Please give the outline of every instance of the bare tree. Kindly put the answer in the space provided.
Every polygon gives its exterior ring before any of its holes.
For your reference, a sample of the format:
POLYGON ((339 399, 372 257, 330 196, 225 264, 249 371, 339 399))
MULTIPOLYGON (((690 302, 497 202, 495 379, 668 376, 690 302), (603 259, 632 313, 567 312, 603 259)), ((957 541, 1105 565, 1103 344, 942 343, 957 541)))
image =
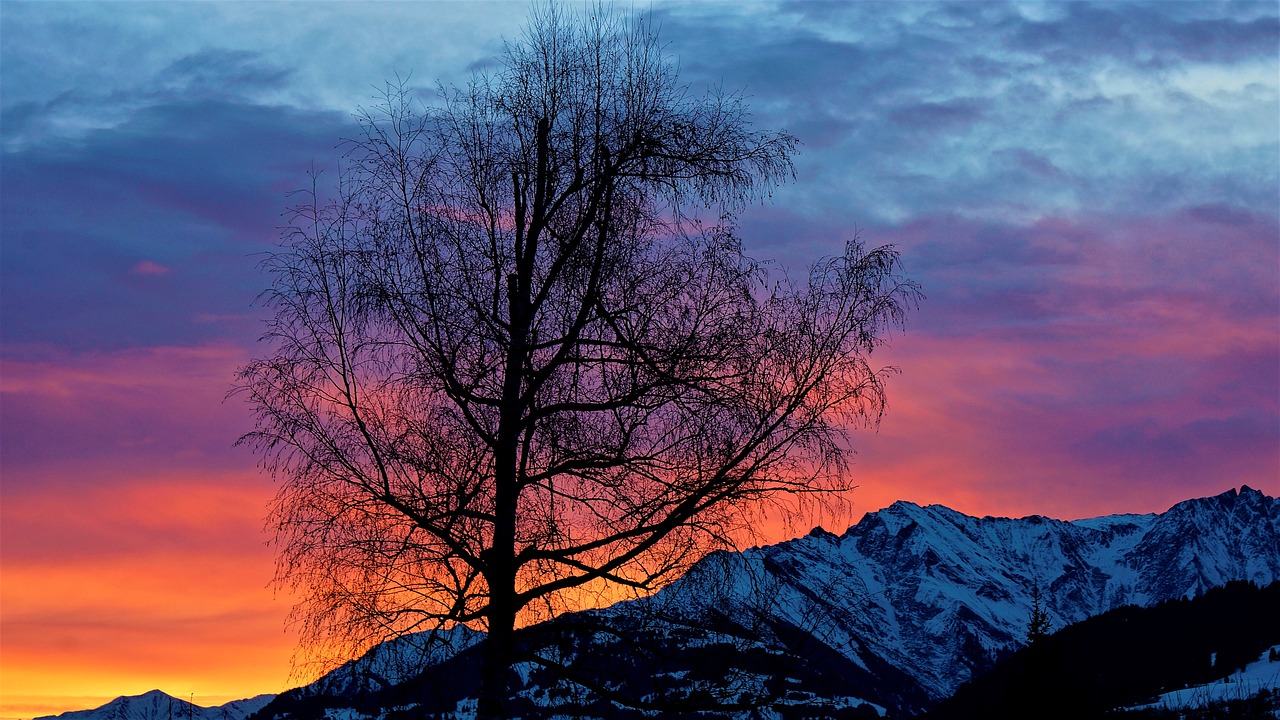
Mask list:
POLYGON ((647 594, 712 548, 728 545, 766 501, 848 489, 846 428, 876 422, 884 410, 883 371, 870 367, 867 358, 918 295, 890 248, 867 250, 857 241, 811 270, 806 283, 771 278, 743 252, 732 214, 792 176, 793 136, 753 130, 740 95, 690 92, 648 22, 599 10, 580 17, 550 4, 535 10, 523 35, 505 48, 500 68, 426 106, 393 85, 381 106, 364 114, 333 201, 311 192, 266 267, 272 273, 270 354, 241 368, 238 387, 257 409, 257 429, 244 437, 281 485, 272 511, 279 553, 278 578, 305 595, 296 612, 305 642, 366 644, 417 630, 467 624, 486 630, 479 716, 500 717, 516 626, 572 607, 575 593, 612 588, 647 594))

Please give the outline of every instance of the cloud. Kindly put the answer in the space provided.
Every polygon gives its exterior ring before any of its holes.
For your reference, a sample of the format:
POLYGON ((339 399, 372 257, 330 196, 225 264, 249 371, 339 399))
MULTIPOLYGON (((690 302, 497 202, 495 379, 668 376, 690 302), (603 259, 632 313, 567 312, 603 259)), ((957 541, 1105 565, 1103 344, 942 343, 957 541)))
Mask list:
POLYGON ((205 48, 175 60, 158 75, 160 83, 170 89, 174 96, 189 100, 195 98, 239 98, 254 97, 265 91, 276 91, 287 86, 294 73, 293 69, 272 65, 256 52, 218 48, 205 48))
MULTIPOLYGON (((861 230, 865 243, 897 245, 908 274, 923 284, 927 297, 901 334, 872 360, 901 367, 902 374, 889 382, 890 411, 876 434, 854 433, 860 489, 854 499, 867 508, 905 496, 923 502, 942 502, 980 514, 1050 514, 1064 518, 1125 511, 1161 511, 1175 501, 1245 483, 1276 493, 1280 467, 1280 218, 1237 206, 1214 204, 1137 217, 1107 214, 1048 217, 1026 223, 977 221, 953 215, 925 216, 900 225, 870 225, 861 230)), ((784 207, 766 207, 744 214, 741 236, 761 258, 792 252, 791 275, 802 274, 794 259, 834 252, 852 231, 837 222, 817 222, 784 207)))
POLYGON ((245 348, 224 344, 198 347, 166 347, 80 353, 36 347, 7 346, 0 388, 4 409, 4 433, 0 435, 0 453, 4 459, 6 495, 43 482, 44 474, 57 467, 66 479, 79 478, 89 486, 97 483, 114 468, 131 466, 176 472, 242 469, 253 463, 247 452, 233 447, 236 438, 252 426, 248 409, 237 401, 223 401, 232 385, 236 368, 249 358, 245 348))
POLYGON ((1061 183, 1069 183, 1070 179, 1064 171, 1042 154, 1024 148, 1001 149, 992 154, 993 158, 1008 164, 1010 171, 1022 173, 1030 182, 1041 181, 1061 183))
POLYGON ((947 218, 922 219, 899 228, 869 228, 865 234, 873 243, 894 242, 901 247, 908 270, 922 283, 929 298, 880 361, 898 365, 904 372, 891 386, 891 409, 878 435, 863 440, 860 464, 871 473, 864 488, 882 482, 982 512, 1042 512, 1067 517, 1121 510, 1126 502, 1142 501, 1145 510, 1158 511, 1160 504, 1245 483, 1276 493, 1280 465, 1280 219, 1216 204, 1148 217, 1089 216, 1046 220, 1028 225, 990 224, 947 218))
POLYGON ((47 143, 7 152, 0 173, 5 189, 0 227, 3 231, 6 280, 1 291, 7 340, 14 343, 54 343, 75 349, 119 348, 152 343, 196 343, 231 337, 250 341, 260 330, 251 303, 269 280, 257 272, 253 254, 274 246, 290 191, 303 186, 312 167, 336 173, 338 139, 352 129, 351 122, 338 115, 210 99, 170 102, 144 108, 114 128, 91 131, 79 139, 47 143), (200 316, 242 317, 238 326, 197 322, 200 316))
POLYGON ((145 260, 133 266, 132 272, 137 275, 144 276, 162 276, 170 273, 170 268, 150 260, 145 260))
POLYGON ((1109 58, 1146 67, 1165 68, 1193 61, 1229 63, 1274 53, 1280 38, 1280 22, 1273 13, 1258 17, 1247 16, 1268 10, 1266 3, 1242 3, 1237 12, 1246 17, 1224 17, 1218 14, 1225 8, 1189 3, 1171 8, 1135 4, 1119 6, 1067 2, 1060 17, 1041 21, 1031 20, 1019 24, 1011 40, 1014 47, 1048 57, 1056 62, 1092 64, 1100 58, 1109 58))
POLYGON ((8 103, 1 110, 5 131, 4 148, 11 151, 60 141, 81 139, 88 133, 115 128, 158 106, 214 100, 235 104, 271 104, 279 90, 286 87, 293 70, 270 65, 258 53, 207 48, 177 59, 151 77, 134 76, 134 83, 72 86, 56 94, 8 103))
MULTIPOLYGON (((1280 432, 1280 419, 1277 415, 1257 412, 1217 418, 1202 418, 1169 426, 1150 419, 1101 428, 1071 448, 1090 463, 1139 482, 1152 483, 1193 473, 1203 476, 1224 476, 1248 481, 1249 472, 1241 473, 1242 468, 1274 451, 1280 432)), ((1269 468, 1280 474, 1280 461, 1269 468)))
POLYGON ((525 3, 512 1, 465 4, 385 3, 374 6, 330 3, 306 7, 269 3, 160 3, 127 5, 18 3, 5 6, 0 33, 0 55, 5 72, 0 77, 0 109, 6 148, 58 138, 75 138, 90 130, 113 127, 144 107, 177 99, 217 99, 345 114, 370 99, 378 85, 397 76, 424 75, 428 86, 437 78, 454 83, 466 82, 468 66, 498 54, 503 36, 514 37, 527 11, 525 3))
MULTIPOLYGON (((946 503, 971 513, 1078 515, 1163 510, 1176 501, 1246 483, 1276 495, 1280 466, 1280 97, 1275 4, 798 3, 656 5, 654 15, 694 93, 715 85, 745 92, 758 129, 788 128, 804 142, 796 182, 742 213, 742 234, 751 252, 801 276, 806 265, 859 233, 870 244, 895 243, 929 298, 874 361, 900 367, 879 432, 855 432, 856 508, 869 510, 897 499, 946 503)), ((306 183, 308 169, 335 170, 352 112, 386 79, 412 72, 414 88, 463 80, 516 35, 525 4, 317 4, 139 4, 9 3, 0 26, 0 123, 3 127, 0 314, 4 335, 2 403, 5 679, 42 693, 96 681, 105 695, 174 682, 179 694, 215 675, 236 694, 282 674, 291 639, 278 632, 285 608, 262 599, 271 557, 259 529, 270 485, 232 441, 252 423, 246 408, 224 398, 236 367, 254 354, 263 310, 249 305, 268 282, 253 257, 274 244, 289 192, 306 183)))
POLYGON ((941 102, 924 102, 897 108, 890 115, 891 122, 900 127, 938 132, 951 131, 968 126, 982 119, 986 111, 987 102, 972 98, 957 98, 941 102))
POLYGON ((779 201, 817 217, 839 211, 847 223, 900 223, 917 216, 953 213, 970 218, 1025 221, 1044 213, 1173 211, 1193 204, 1224 203, 1270 211, 1277 204, 1272 190, 1279 182, 1280 93, 1275 69, 1276 11, 1266 4, 1214 6, 1200 4, 1043 6, 1044 13, 1030 13, 1025 6, 988 3, 947 4, 785 3, 771 16, 748 12, 709 13, 675 6, 658 10, 687 80, 746 90, 761 126, 791 128, 811 153, 800 156, 800 185, 778 194, 779 201), (721 37, 734 37, 734 53, 725 53, 716 45, 721 37))

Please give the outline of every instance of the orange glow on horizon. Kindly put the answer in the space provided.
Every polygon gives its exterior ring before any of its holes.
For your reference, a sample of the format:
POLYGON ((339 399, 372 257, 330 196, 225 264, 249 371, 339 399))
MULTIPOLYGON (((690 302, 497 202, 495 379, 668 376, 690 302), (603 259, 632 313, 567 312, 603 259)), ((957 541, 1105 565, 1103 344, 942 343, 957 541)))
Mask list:
POLYGON ((178 698, 196 697, 210 705, 287 688, 295 638, 283 628, 291 601, 268 588, 274 561, 262 530, 262 509, 269 496, 254 477, 216 475, 171 482, 167 477, 120 481, 108 488, 77 488, 51 479, 48 494, 8 495, 4 509, 6 539, 0 600, 4 643, 0 647, 0 717, 23 718, 97 706, 118 696, 136 694, 159 688, 178 698), (51 538, 62 534, 64 546, 33 547, 13 538, 51 538))
POLYGON ((148 348, 80 356, 35 350, 28 360, 5 359, 1 385, 5 410, 4 502, 0 507, 0 638, 0 718, 25 718, 99 706, 115 697, 158 689, 208 705, 287 688, 295 639, 283 626, 292 601, 269 588, 275 563, 263 529, 266 506, 275 488, 254 469, 249 455, 232 447, 238 429, 246 423, 242 406, 222 400, 245 350, 228 345, 189 348, 148 348))

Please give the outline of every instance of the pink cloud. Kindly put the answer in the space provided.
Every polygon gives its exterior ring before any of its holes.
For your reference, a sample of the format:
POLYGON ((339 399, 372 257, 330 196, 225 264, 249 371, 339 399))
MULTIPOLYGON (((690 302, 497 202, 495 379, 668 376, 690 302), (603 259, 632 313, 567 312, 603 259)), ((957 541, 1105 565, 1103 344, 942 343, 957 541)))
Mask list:
POLYGON ((1159 511, 1186 497, 1212 494, 1245 483, 1273 494, 1280 490, 1280 241, 1274 219, 1224 209, 1200 208, 1167 216, 1143 218, 1051 218, 1027 227, 998 227, 951 219, 921 221, 875 239, 900 243, 908 268, 921 264, 928 298, 906 334, 882 358, 904 369, 891 388, 891 408, 877 436, 858 438, 864 497, 873 505, 900 496, 924 502, 942 502, 975 514, 1041 514, 1076 517, 1114 512, 1159 511))
POLYGON ((167 274, 172 270, 168 267, 151 260, 145 260, 135 264, 131 270, 134 274, 141 276, 162 276, 167 274))
POLYGON ((24 472, 53 466, 85 466, 87 478, 93 478, 93 466, 124 461, 153 468, 203 466, 240 467, 253 462, 248 453, 233 447, 236 437, 249 429, 252 418, 243 403, 225 400, 237 367, 248 359, 246 350, 229 344, 189 347, 140 348, 107 353, 73 353, 14 347, 5 362, 0 387, 5 409, 5 431, 1 440, 8 485, 22 485, 24 472))

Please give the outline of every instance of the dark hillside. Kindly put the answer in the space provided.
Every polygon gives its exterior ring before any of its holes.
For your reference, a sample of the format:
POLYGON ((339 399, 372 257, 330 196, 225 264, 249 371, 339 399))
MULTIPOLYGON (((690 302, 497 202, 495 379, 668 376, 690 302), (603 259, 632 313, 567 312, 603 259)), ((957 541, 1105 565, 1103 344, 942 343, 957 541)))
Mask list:
POLYGON ((1107 716, 1110 709, 1139 703, 1162 692, 1212 681, 1253 661, 1270 646, 1280 643, 1280 581, 1261 588, 1246 582, 1233 582, 1192 599, 1171 600, 1148 608, 1125 606, 1067 627, 999 663, 993 670, 960 687, 956 694, 923 716, 926 720, 1011 719, 1083 720, 1107 716))
MULTIPOLYGON (((572 717, 635 720, 653 717, 706 720, 743 717, 766 707, 765 716, 787 720, 856 720, 878 716, 870 706, 832 699, 855 694, 883 706, 923 706, 928 700, 908 676, 892 667, 876 667, 874 675, 810 636, 805 630, 776 621, 766 632, 772 640, 764 643, 757 632, 724 615, 708 618, 699 626, 644 624, 644 619, 625 616, 603 619, 596 612, 573 613, 517 632, 522 657, 529 660, 509 677, 510 706, 516 716, 527 719, 572 717), (531 661, 538 657, 561 659, 559 668, 531 661)), ((478 692, 479 655, 474 646, 417 675, 390 686, 335 694, 300 688, 283 693, 248 720, 319 720, 352 710, 358 715, 396 720, 428 720, 450 718, 478 692)))

